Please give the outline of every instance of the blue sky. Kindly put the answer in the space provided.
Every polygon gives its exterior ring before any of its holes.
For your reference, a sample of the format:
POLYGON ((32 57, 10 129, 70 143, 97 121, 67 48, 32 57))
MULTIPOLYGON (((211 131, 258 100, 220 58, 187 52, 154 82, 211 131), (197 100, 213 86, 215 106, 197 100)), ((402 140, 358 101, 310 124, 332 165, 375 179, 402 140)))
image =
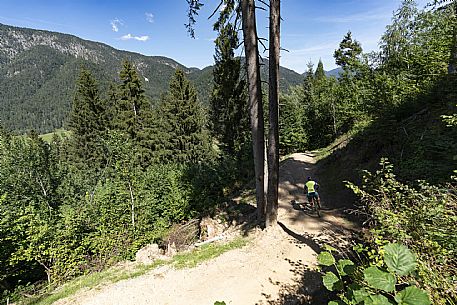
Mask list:
MULTIPOLYGON (((84 39, 102 42, 119 49, 132 51, 147 55, 160 55, 170 57, 187 66, 202 68, 213 63, 214 45, 213 39, 217 36, 212 30, 214 19, 208 20, 209 15, 216 8, 219 0, 204 0, 205 4, 197 19, 196 32, 196 39, 190 39, 183 24, 187 21, 187 4, 185 0, 38 0, 0 0, 0 23, 17 26, 61 32, 75 35, 84 39)), ((332 55, 345 33, 351 29, 354 38, 361 42, 364 51, 376 50, 379 39, 391 19, 393 11, 399 7, 402 0, 282 0, 281 45, 290 52, 281 53, 281 65, 301 73, 305 71, 308 61, 316 62, 322 58, 325 70, 336 68, 332 55)), ((257 16, 259 35, 267 38, 267 14, 259 9, 257 16)), ((419 5, 424 6, 426 0, 419 0, 419 5)))

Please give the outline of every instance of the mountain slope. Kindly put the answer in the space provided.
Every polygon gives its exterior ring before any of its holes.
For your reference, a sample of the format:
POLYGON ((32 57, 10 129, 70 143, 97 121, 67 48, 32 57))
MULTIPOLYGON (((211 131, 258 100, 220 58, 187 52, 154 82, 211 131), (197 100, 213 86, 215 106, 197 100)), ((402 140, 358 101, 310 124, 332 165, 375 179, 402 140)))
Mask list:
MULTIPOLYGON (((208 101, 212 85, 212 67, 207 67, 201 70, 196 68, 188 68, 170 58, 159 56, 146 56, 131 52, 117 50, 105 44, 81 39, 76 36, 46 31, 21 28, 0 24, 0 87, 2 91, 0 98, 0 121, 6 128, 19 132, 25 132, 33 128, 41 133, 51 131, 64 125, 66 117, 70 109, 76 80, 81 66, 85 66, 92 70, 99 82, 103 92, 117 76, 120 69, 122 61, 126 59, 132 61, 143 78, 146 93, 154 103, 168 88, 168 82, 177 67, 182 69, 196 86, 200 99, 204 102, 208 101)), ((281 67, 281 90, 286 90, 289 86, 301 83, 303 77, 294 71, 281 67)), ((267 79, 268 68, 267 63, 262 69, 263 78, 267 79)))

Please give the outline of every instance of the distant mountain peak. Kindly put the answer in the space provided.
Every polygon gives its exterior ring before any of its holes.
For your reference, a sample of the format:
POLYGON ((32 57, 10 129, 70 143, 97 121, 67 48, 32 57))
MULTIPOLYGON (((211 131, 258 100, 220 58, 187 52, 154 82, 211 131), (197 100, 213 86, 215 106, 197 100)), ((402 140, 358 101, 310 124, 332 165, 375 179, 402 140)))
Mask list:
MULTIPOLYGON (((48 132, 63 126, 71 106, 75 85, 81 66, 85 66, 91 70, 99 82, 102 94, 106 92, 109 85, 112 81, 118 79, 118 74, 123 60, 130 60, 135 66, 142 78, 146 95, 153 101, 158 99, 169 87, 169 80, 177 68, 184 70, 187 76, 196 86, 200 100, 207 104, 212 87, 212 65, 203 69, 193 68, 188 68, 174 60, 163 56, 147 56, 132 52, 117 50, 107 44, 81 39, 73 35, 11 26, 0 24, 0 86, 2 90, 0 97, 0 120, 6 128, 20 132, 25 132, 33 129, 41 133, 48 132)), ((280 87, 285 91, 289 86, 302 83, 303 76, 291 70, 281 67, 280 87)), ((267 79, 268 69, 268 60, 264 59, 261 71, 263 79, 267 79)))

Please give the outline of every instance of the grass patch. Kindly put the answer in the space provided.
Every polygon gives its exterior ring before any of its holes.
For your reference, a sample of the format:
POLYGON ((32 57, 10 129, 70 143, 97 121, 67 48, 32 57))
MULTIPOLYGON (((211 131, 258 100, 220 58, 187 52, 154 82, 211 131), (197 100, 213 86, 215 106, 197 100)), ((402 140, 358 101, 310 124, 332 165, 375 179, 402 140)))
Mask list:
POLYGON ((190 252, 179 254, 173 257, 173 266, 178 269, 187 268, 192 268, 203 262, 217 257, 227 251, 245 246, 249 242, 244 238, 240 237, 228 243, 224 244, 211 244, 205 245, 190 252))
POLYGON ((324 159, 331 155, 334 151, 345 146, 348 142, 349 143, 353 135, 353 132, 349 132, 349 133, 341 135, 336 139, 329 145, 326 147, 322 148, 312 151, 315 155, 316 162, 324 159))
POLYGON ((53 132, 45 134, 39 135, 40 138, 46 142, 50 143, 51 142, 54 135, 56 135, 60 138, 62 138, 69 135, 70 133, 71 132, 63 129, 58 129, 53 132))
POLYGON ((72 280, 55 290, 50 294, 46 294, 36 298, 32 298, 22 301, 22 304, 29 305, 49 305, 59 300, 70 296, 82 289, 90 289, 105 284, 118 282, 122 280, 133 278, 143 275, 149 271, 163 265, 171 265, 178 269, 185 268, 192 268, 203 262, 214 258, 230 250, 245 246, 249 241, 245 238, 239 237, 234 240, 224 244, 211 244, 203 246, 192 251, 175 255, 170 261, 158 260, 150 265, 137 265, 129 269, 122 267, 114 267, 104 271, 82 276, 72 280))
POLYGON ((74 279, 53 291, 51 294, 45 294, 37 298, 32 298, 23 302, 23 304, 30 305, 48 305, 53 303, 60 299, 62 299, 72 295, 84 288, 90 289, 102 284, 111 283, 115 283, 122 280, 140 276, 151 270, 169 262, 159 260, 150 265, 138 265, 131 269, 133 270, 128 270, 123 267, 114 267, 107 270, 78 277, 79 278, 74 279))

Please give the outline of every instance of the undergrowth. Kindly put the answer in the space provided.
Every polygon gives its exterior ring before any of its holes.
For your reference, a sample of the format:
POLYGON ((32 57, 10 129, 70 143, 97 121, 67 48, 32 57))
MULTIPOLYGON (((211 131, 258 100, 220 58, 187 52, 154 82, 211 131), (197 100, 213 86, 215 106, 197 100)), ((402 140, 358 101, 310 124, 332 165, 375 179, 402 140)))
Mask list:
POLYGON ((348 185, 360 199, 359 213, 370 230, 365 239, 372 250, 368 255, 372 261, 381 260, 383 248, 389 241, 404 244, 417 255, 417 271, 407 279, 429 292, 433 304, 456 304, 457 296, 457 240, 455 236, 455 226, 457 219, 457 189, 452 183, 441 186, 435 186, 419 180, 412 186, 399 181, 393 173, 393 165, 386 159, 381 159, 381 169, 373 173, 365 171, 361 188, 349 182, 348 185))

